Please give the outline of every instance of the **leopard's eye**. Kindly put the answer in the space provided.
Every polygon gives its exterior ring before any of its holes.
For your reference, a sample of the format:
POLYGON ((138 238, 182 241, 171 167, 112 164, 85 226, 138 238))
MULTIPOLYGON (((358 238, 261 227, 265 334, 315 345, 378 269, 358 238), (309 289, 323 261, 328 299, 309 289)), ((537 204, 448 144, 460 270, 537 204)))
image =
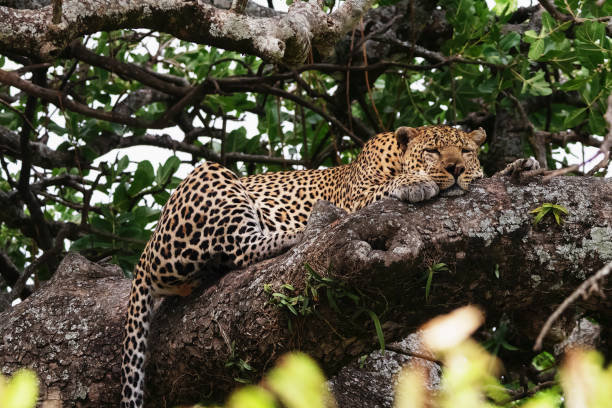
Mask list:
POLYGON ((425 149, 424 150, 424 151, 430 153, 435 154, 439 154, 438 150, 436 149, 430 149, 432 148, 428 149, 427 148, 425 149))
POLYGON ((472 150, 466 149, 462 149, 462 154, 467 154, 472 153, 472 150))

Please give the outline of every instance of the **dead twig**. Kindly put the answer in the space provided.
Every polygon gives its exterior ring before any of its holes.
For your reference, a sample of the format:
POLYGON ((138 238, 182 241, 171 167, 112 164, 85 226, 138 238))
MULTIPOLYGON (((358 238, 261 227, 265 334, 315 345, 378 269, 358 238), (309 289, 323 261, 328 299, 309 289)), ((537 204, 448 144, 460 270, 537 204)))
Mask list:
POLYGON ((612 262, 610 262, 576 288, 557 308, 549 317, 542 328, 537 338, 533 348, 534 351, 539 351, 542 347, 543 339, 550 330, 552 325, 563 312, 581 295, 584 299, 588 298, 592 293, 596 292, 603 296, 601 289, 600 284, 612 271, 612 262))

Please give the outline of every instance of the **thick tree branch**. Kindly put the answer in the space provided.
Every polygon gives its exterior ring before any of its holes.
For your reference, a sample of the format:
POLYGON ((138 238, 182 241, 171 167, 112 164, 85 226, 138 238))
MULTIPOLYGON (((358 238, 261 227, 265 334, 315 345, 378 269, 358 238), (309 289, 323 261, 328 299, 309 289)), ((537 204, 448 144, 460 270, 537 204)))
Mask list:
MULTIPOLYGON (((35 114, 39 102, 36 97, 29 95, 26 103, 19 140, 21 159, 21 166, 19 179, 17 185, 17 189, 23 201, 25 202, 33 221, 33 225, 36 232, 35 239, 38 245, 44 250, 49 249, 52 245, 52 239, 48 224, 41 208, 41 204, 30 189, 31 160, 30 145, 30 138, 34 131, 33 122, 35 122, 35 114)), ((35 83, 42 84, 46 83, 46 68, 42 71, 37 70, 33 72, 33 78, 35 83)), ((20 294, 23 288, 19 288, 16 294, 20 294)), ((22 285, 25 287, 25 280, 22 285)))
MULTIPOLYGON (((268 369, 285 350, 300 349, 313 355, 329 373, 378 345, 371 320, 364 313, 352 320, 334 311, 322 294, 313 304, 318 313, 296 317, 270 303, 271 296, 262 289, 265 283, 278 292, 286 282, 298 289, 291 296, 303 293, 308 277, 303 265, 307 264, 323 275, 345 285, 343 291, 358 288, 361 306, 339 298, 335 300, 350 317, 362 306, 378 313, 387 340, 401 338, 432 316, 469 303, 482 305, 492 325, 503 315, 512 320, 520 334, 511 343, 527 349, 551 311, 590 274, 612 260, 612 183, 609 179, 567 177, 554 179, 548 184, 513 185, 504 177, 475 182, 470 192, 460 197, 443 197, 416 206, 393 200, 381 201, 334 223, 335 211, 319 204, 304 241, 284 255, 232 273, 190 298, 167 298, 157 311, 152 330, 147 382, 151 407, 193 402, 205 395, 219 397, 236 387, 234 377, 246 375, 225 364, 238 358, 246 361, 259 372, 268 369), (548 201, 564 206, 570 213, 559 227, 550 216, 534 227, 530 210, 548 201), (437 261, 447 263, 451 271, 434 275, 429 302, 424 303, 425 270, 437 261), (290 318, 292 330, 286 328, 290 318)), ((41 381, 43 401, 59 396, 64 405, 71 405, 77 400, 97 406, 115 406, 119 398, 119 353, 130 281, 71 254, 47 286, 0 317, 0 365, 10 372, 35 362, 41 381)), ((577 308, 598 313, 602 319, 610 318, 611 296, 579 302, 577 308)))
MULTIPOLYGON (((13 262, 9 256, 4 251, 0 251, 0 275, 4 281, 4 284, 11 287, 17 282, 22 274, 21 272, 13 262)), ((24 287, 19 296, 25 298, 31 294, 30 288, 24 287)), ((16 293, 13 287, 12 293, 16 293)))
POLYGON ((220 9, 200 1, 142 0, 126 2, 83 0, 63 1, 63 18, 60 24, 52 24, 52 5, 36 10, 22 10, 0 7, 0 50, 47 60, 51 59, 63 51, 73 39, 100 31, 127 28, 146 28, 171 34, 180 39, 260 56, 264 59, 295 65, 303 62, 312 46, 324 54, 330 54, 337 40, 355 25, 364 12, 370 8, 373 0, 347 0, 334 13, 326 14, 317 2, 294 2, 286 15, 266 18, 251 17, 230 11, 220 9))
MULTIPOLYGON (((77 152, 71 151, 61 151, 53 150, 43 143, 30 141, 30 152, 33 165, 45 168, 75 167, 78 163, 86 168, 86 161, 82 160, 77 152)), ((0 125, 0 153, 20 160, 21 156, 19 141, 19 135, 12 131, 0 125)))

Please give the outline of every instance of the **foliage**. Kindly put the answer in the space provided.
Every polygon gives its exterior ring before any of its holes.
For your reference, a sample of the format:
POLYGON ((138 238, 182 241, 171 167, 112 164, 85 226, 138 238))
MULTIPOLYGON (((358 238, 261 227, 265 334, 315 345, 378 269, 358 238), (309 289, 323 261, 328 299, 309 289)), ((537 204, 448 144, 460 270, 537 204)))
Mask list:
POLYGON ((254 373, 254 369, 248 362, 241 358, 236 355, 235 341, 231 343, 231 352, 226 363, 225 362, 225 367, 229 369, 233 368, 237 368, 240 376, 234 377, 234 381, 241 383, 251 383, 251 378, 254 373))
POLYGON ((382 352, 385 348, 385 341, 379 317, 369 306, 370 299, 360 290, 348 288, 345 283, 333 278, 320 276, 310 265, 305 263, 304 267, 307 273, 305 287, 301 294, 291 284, 283 284, 280 289, 282 292, 275 292, 270 284, 264 284, 264 292, 270 296, 269 303, 286 310, 291 314, 288 320, 289 329, 292 330, 292 317, 314 315, 318 316, 317 305, 320 301, 320 292, 324 292, 328 304, 334 312, 342 316, 346 316, 348 321, 354 325, 358 317, 364 314, 372 321, 379 343, 382 352))
MULTIPOLYGON (((499 382, 498 377, 501 371, 501 363, 477 343, 468 337, 482 322, 482 315, 476 308, 469 306, 437 318, 424 325, 421 333, 424 343, 440 360, 442 367, 441 389, 432 392, 426 385, 427 374, 419 364, 413 361, 403 368, 397 379, 394 408, 438 407, 443 408, 491 408, 498 407, 559 408, 563 406, 570 408, 607 408, 612 398, 612 365, 605 368, 603 355, 595 351, 573 350, 562 365, 557 381, 547 388, 525 395, 517 394, 518 398, 511 396, 512 391, 499 382)), ((326 385, 324 376, 313 360, 301 353, 292 353, 281 358, 276 367, 267 374, 258 386, 251 385, 235 391, 229 398, 225 408, 276 408, 280 406, 290 408, 331 407, 335 405, 326 385)), ((545 353, 533 360, 549 361, 540 369, 549 369, 550 358, 545 353)))
POLYGON ((564 207, 560 205, 549 203, 543 203, 542 206, 536 208, 530 211, 530 213, 536 214, 533 221, 533 224, 536 225, 548 214, 552 215, 558 225, 563 225, 563 216, 568 215, 568 210, 564 207))
POLYGON ((5 408, 35 408, 38 395, 38 382, 35 374, 29 370, 19 370, 8 380, 0 374, 0 407, 5 408))
POLYGON ((427 277, 425 289, 425 297, 426 301, 429 301, 429 296, 431 288, 434 273, 444 271, 448 271, 448 266, 444 263, 437 263, 427 268, 427 277))
POLYGON ((504 320, 498 325, 500 326, 495 328, 491 331, 489 339, 483 342, 482 346, 489 351, 492 355, 497 356, 501 348, 502 349, 510 351, 514 351, 518 350, 518 348, 508 343, 507 337, 508 331, 508 325, 504 320))

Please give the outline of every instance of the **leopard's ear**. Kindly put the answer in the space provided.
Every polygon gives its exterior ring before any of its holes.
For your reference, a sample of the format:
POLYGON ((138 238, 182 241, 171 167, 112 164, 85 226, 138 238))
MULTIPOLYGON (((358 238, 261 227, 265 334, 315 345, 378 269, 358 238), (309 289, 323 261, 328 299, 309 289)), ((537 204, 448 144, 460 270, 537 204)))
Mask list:
POLYGON ((480 127, 478 129, 471 132, 467 135, 479 146, 483 144, 486 138, 486 134, 485 130, 480 127))
POLYGON ((395 130, 394 135, 402 152, 406 150, 408 143, 413 139, 418 136, 418 131, 415 129, 410 127, 402 126, 395 130))

